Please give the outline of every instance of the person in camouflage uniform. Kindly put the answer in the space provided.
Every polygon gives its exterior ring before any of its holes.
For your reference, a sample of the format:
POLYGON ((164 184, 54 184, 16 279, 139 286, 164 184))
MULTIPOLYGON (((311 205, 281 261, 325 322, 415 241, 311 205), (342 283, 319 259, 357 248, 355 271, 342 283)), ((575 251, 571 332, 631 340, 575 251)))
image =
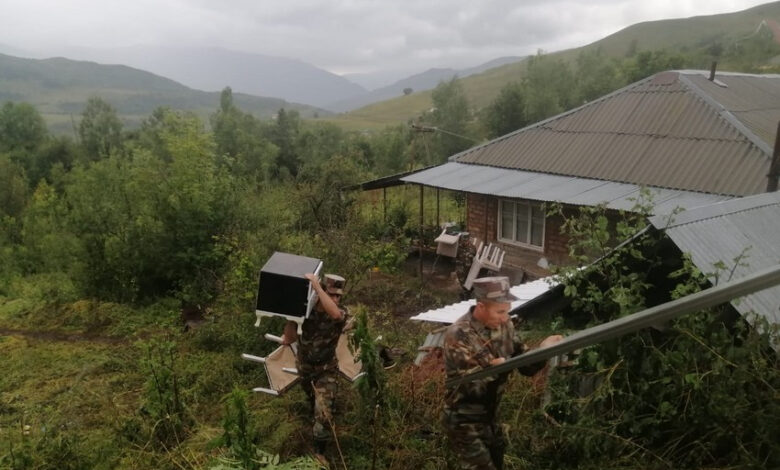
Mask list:
MULTIPOLYGON (((516 335, 513 323, 508 319, 512 301, 518 299, 509 292, 509 282, 507 277, 488 277, 474 280, 473 288, 477 304, 446 330, 443 349, 447 379, 459 377, 503 362, 507 359, 526 351, 525 347, 516 335)), ((490 470, 503 468, 503 456, 507 441, 502 427, 496 421, 496 414, 508 373, 504 373, 447 388, 443 418, 443 423, 452 448, 464 469, 475 469, 490 470)), ((544 367, 545 361, 519 370, 525 375, 533 375, 544 367)), ((559 341, 563 336, 553 335, 541 342, 541 348, 559 341)))
POLYGON ((466 301, 470 296, 470 290, 465 288, 465 282, 476 254, 476 247, 471 243, 471 239, 468 232, 461 232, 458 241, 459 244, 455 261, 455 270, 458 281, 462 288, 461 298, 466 301))
POLYGON ((338 389, 338 366, 335 352, 339 337, 347 321, 348 312, 346 308, 339 305, 346 281, 343 277, 331 274, 326 274, 321 284, 314 274, 306 274, 318 296, 318 300, 312 311, 302 324, 302 334, 298 338, 296 322, 286 323, 283 339, 284 345, 299 341, 296 364, 303 388, 313 408, 314 420, 312 431, 317 458, 322 461, 325 449, 332 436, 333 416, 333 408, 338 389))

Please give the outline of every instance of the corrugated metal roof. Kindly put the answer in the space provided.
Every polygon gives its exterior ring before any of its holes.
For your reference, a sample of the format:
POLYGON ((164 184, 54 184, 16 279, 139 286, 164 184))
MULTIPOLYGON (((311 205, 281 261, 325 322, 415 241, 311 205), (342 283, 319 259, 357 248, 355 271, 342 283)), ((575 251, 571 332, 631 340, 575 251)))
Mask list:
MULTIPOLYGON (((474 298, 439 308, 426 311, 410 318, 411 320, 435 322, 449 324, 453 323, 468 311, 470 307, 476 304, 474 298)), ((531 282, 510 287, 510 292, 520 299, 511 303, 513 309, 546 292, 556 284, 550 276, 531 282)), ((432 348, 442 347, 446 331, 442 327, 428 334, 422 346, 418 347, 418 354, 415 360, 416 365, 420 365, 432 348)))
MULTIPOLYGON (((473 299, 468 300, 448 305, 440 308, 426 311, 410 318, 411 320, 426 321, 450 324, 454 322, 468 311, 471 306, 476 305, 476 301, 473 299)), ((511 303, 511 309, 514 309, 549 290, 551 287, 557 284, 551 277, 547 277, 535 281, 514 286, 510 288, 510 292, 519 299, 511 303)))
MULTIPOLYGON (((556 175, 531 171, 498 168, 486 166, 450 162, 401 178, 404 182, 436 187, 446 189, 511 198, 519 198, 545 202, 555 201, 568 204, 581 205, 595 205, 605 203, 609 208, 629 210, 634 207, 641 189, 638 185, 613 182, 602 180, 556 175)), ((661 188, 650 188, 655 213, 668 213, 678 207, 691 208, 731 199, 727 196, 661 188)))
POLYGON ((780 121, 780 75, 761 75, 718 73, 716 83, 707 80, 705 71, 674 71, 657 74, 578 108, 501 137, 451 157, 455 162, 590 178, 627 183, 735 196, 755 194, 764 190, 778 121, 780 121))
MULTIPOLYGON (((734 268, 733 279, 737 279, 757 271, 780 263, 780 191, 742 198, 682 212, 669 221, 667 217, 659 216, 651 217, 650 222, 657 228, 666 229, 666 233, 682 251, 690 254, 695 265, 704 273, 716 273, 716 263, 724 263, 729 271, 721 273, 721 280, 725 282, 730 270, 734 268)), ((743 315, 754 312, 774 323, 780 323, 780 285, 747 296, 731 303, 743 315)))
POLYGON ((416 366, 420 366, 424 358, 435 348, 439 348, 443 346, 444 338, 446 332, 446 328, 440 328, 428 334, 425 339, 423 345, 418 348, 418 353, 415 359, 414 363, 416 366))

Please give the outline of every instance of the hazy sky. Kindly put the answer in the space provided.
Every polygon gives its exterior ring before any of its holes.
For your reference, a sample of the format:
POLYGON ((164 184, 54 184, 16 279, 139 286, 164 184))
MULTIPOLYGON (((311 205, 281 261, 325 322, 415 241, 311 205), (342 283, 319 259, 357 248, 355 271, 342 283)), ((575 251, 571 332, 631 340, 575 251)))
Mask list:
POLYGON ((759 0, 536 0, 224 0, 0 0, 0 44, 40 54, 60 54, 68 47, 106 48, 133 45, 210 46, 299 59, 336 73, 371 72, 378 70, 422 70, 432 67, 463 67, 476 65, 501 56, 530 54, 538 50, 553 51, 586 44, 637 22, 739 11, 766 2, 759 0))

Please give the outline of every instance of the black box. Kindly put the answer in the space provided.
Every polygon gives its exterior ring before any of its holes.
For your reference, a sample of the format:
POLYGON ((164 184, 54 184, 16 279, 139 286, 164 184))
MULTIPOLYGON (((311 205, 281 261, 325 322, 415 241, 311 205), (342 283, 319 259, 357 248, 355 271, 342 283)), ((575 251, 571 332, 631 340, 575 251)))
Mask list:
POLYGON ((313 306, 315 294, 308 280, 303 276, 307 273, 313 273, 319 275, 322 265, 322 260, 301 256, 276 251, 269 259, 261 270, 259 278, 259 285, 256 306, 256 312, 259 321, 260 316, 280 316, 300 322, 307 317, 313 306))

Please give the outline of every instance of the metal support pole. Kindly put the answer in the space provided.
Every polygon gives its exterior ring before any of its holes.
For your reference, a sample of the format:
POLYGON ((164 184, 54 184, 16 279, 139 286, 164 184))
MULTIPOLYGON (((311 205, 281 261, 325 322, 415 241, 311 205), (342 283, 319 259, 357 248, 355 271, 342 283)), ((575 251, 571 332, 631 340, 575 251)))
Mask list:
POLYGON ((419 225, 420 229, 419 240, 419 274, 421 281, 423 277, 423 250, 424 214, 424 186, 420 184, 419 216, 419 225))
POLYGON ((387 223, 387 188, 383 188, 383 222, 387 223))
POLYGON ((441 228, 440 211, 440 190, 438 187, 436 190, 436 216, 437 226, 441 228))
POLYGON ((445 383, 448 387, 499 374, 520 367, 532 364, 585 347, 635 332, 646 327, 659 324, 675 318, 684 314, 715 306, 739 297, 780 284, 780 263, 772 267, 754 273, 734 281, 712 287, 691 295, 644 310, 610 322, 580 331, 551 346, 535 349, 497 365, 460 377, 450 379, 445 383))
POLYGON ((488 233, 488 217, 489 203, 489 199, 487 195, 483 196, 484 206, 484 233, 483 240, 486 246, 489 242, 488 233))

